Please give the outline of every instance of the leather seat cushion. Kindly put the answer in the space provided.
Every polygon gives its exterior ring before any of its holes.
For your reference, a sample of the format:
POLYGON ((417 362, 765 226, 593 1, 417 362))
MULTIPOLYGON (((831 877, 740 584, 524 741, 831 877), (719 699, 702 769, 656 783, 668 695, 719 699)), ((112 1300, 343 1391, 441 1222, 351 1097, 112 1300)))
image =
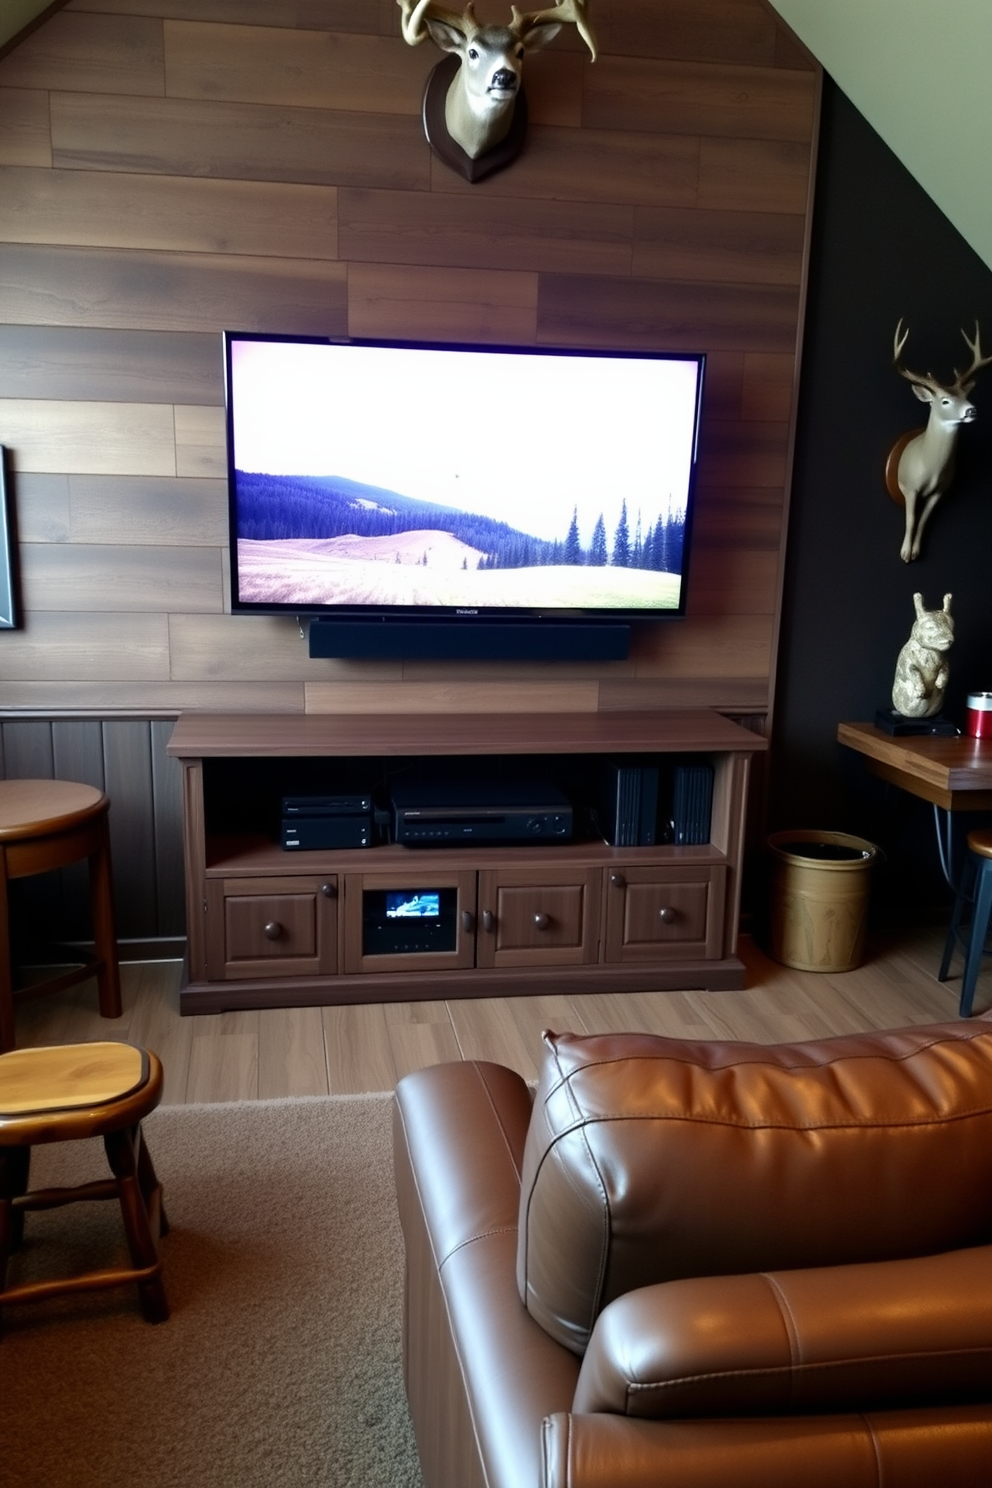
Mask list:
POLYGON ((599 1316, 581 1366, 572 1410, 581 1413, 604 1411, 650 1419, 872 1409, 992 1398, 992 1247, 985 1246, 906 1260, 792 1271, 673 1281, 631 1292, 609 1304, 599 1316))

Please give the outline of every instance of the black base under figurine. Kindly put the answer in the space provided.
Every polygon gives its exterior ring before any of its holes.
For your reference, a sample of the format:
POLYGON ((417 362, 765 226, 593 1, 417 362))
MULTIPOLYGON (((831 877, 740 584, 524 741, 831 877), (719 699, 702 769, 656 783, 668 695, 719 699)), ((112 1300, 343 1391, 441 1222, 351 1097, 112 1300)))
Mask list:
POLYGON ((462 61, 455 54, 441 60, 428 76, 423 99, 422 116, 426 137, 433 151, 443 163, 473 183, 510 164, 520 154, 527 128, 527 103, 522 88, 517 92, 510 128, 506 136, 483 155, 473 159, 449 134, 445 120, 445 107, 448 89, 462 61))
POLYGON ((894 736, 928 735, 944 737, 957 736, 961 731, 952 721, 941 714, 926 718, 911 718, 901 714, 891 707, 880 708, 876 711, 875 724, 880 730, 894 736))

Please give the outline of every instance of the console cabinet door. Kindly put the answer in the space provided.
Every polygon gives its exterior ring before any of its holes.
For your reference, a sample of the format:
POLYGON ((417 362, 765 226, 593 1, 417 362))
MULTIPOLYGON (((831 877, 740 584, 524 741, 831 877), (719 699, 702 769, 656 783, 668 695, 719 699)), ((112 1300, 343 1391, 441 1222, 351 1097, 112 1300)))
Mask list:
POLYGON ((345 974, 402 971, 439 971, 472 968, 475 960, 476 906, 476 872, 432 868, 430 851, 412 855, 413 865, 390 873, 351 873, 344 875, 343 970, 345 974))
POLYGON ((607 870, 606 961, 632 963, 691 957, 715 959, 725 954, 722 940, 726 886, 726 866, 710 864, 698 866, 634 866, 607 870))
POLYGON ((476 964, 480 967, 493 968, 582 965, 598 961, 601 893, 601 871, 578 866, 559 869, 552 867, 523 870, 489 870, 479 873, 479 926, 476 964))
POLYGON ((208 977, 215 979, 336 974, 337 970, 338 880, 332 876, 236 878, 207 880, 207 945, 208 977))

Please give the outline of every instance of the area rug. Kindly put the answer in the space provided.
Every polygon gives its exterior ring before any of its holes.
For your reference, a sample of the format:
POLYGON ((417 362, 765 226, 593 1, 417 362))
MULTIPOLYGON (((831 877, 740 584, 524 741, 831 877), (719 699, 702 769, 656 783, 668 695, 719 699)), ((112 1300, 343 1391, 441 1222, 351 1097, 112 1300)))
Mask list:
MULTIPOLYGON (((0 1478, 7 1488, 317 1488, 423 1488, 401 1379, 402 1241, 393 1195, 390 1097, 383 1095, 159 1108, 143 1128, 163 1187, 170 1232, 163 1241, 164 1279, 173 1315, 160 1326, 143 1322, 132 1287, 8 1308, 0 1348, 0 1478)), ((88 1203, 28 1216, 28 1242, 16 1260, 14 1281, 121 1258, 119 1209, 112 1203, 88 1203)), ((101 1142, 36 1148, 32 1187, 106 1175, 101 1142)))

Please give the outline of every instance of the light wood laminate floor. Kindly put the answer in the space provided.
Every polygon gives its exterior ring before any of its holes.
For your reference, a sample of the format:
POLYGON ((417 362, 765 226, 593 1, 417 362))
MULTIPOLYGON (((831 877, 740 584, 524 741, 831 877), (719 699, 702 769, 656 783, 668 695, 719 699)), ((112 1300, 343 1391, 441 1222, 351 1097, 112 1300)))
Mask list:
MULTIPOLYGON (((788 1041, 956 1018, 960 986, 960 956, 946 985, 936 981, 944 931, 929 927, 874 946, 864 967, 842 974, 797 972, 771 961, 745 937, 740 948, 748 968, 748 986, 741 992, 650 992, 399 1003, 249 1011, 181 1018, 177 1007, 181 970, 179 962, 126 963, 122 968, 124 1014, 118 1021, 99 1018, 94 981, 59 994, 22 1001, 17 1010, 17 1046, 121 1037, 152 1047, 164 1062, 166 1104, 262 1099, 389 1090, 407 1071, 441 1061, 480 1057, 507 1064, 533 1080, 541 1057, 541 1031, 642 1031, 684 1037, 788 1041)), ((992 1004, 991 970, 980 979, 974 1009, 979 1014, 992 1004)))

